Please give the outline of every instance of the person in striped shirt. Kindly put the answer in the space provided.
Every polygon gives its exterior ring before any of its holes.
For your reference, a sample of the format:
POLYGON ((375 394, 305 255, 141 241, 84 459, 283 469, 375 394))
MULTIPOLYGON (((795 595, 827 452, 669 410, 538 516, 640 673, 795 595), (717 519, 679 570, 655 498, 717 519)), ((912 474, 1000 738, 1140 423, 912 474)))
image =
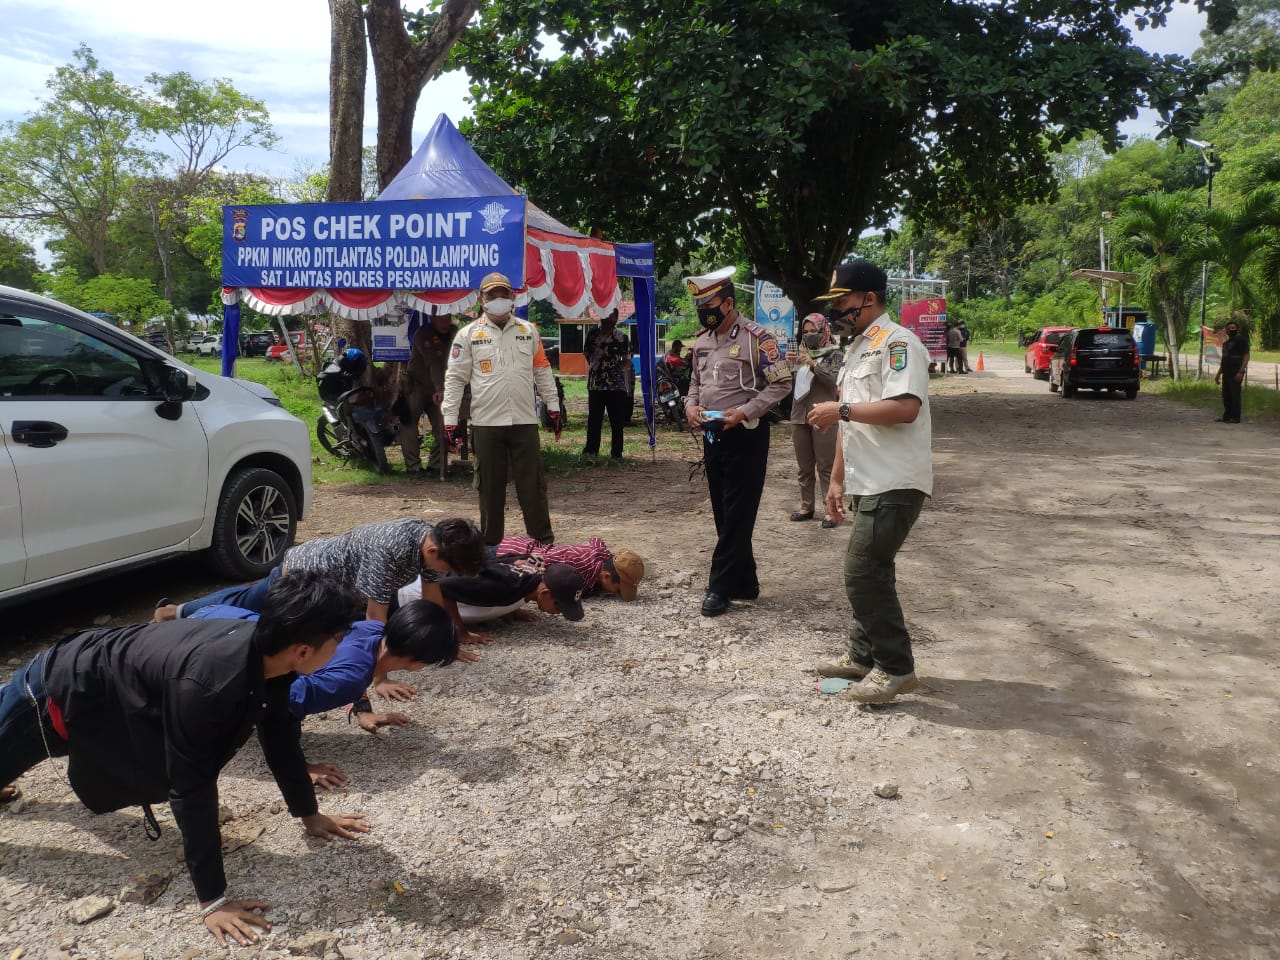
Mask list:
POLYGON ((612 553, 601 538, 595 536, 585 543, 556 546, 546 546, 531 536, 511 535, 503 538, 494 551, 494 557, 513 556, 537 556, 547 564, 560 563, 574 567, 582 576, 584 596, 599 592, 616 594, 626 601, 635 601, 639 584, 645 574, 644 563, 638 555, 628 549, 612 553))

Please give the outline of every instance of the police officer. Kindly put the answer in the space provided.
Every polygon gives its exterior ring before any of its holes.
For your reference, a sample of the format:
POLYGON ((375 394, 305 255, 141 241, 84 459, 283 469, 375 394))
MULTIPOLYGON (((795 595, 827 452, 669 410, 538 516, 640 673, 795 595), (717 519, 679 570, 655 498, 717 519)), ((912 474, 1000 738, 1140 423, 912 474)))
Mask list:
POLYGON ((737 268, 728 267, 706 275, 685 278, 703 330, 695 341, 686 416, 690 425, 703 431, 703 456, 717 534, 706 593, 700 610, 703 616, 719 616, 733 599, 753 600, 760 594, 751 539, 766 475, 770 428, 760 418, 791 392, 791 373, 774 338, 760 325, 738 314, 732 279, 737 268))
POLYGON ((887 277, 882 269, 864 260, 838 266, 833 276, 830 291, 821 299, 833 301, 830 317, 833 335, 854 335, 841 371, 838 401, 817 404, 809 414, 809 423, 823 430, 839 424, 840 436, 826 499, 828 516, 845 519, 845 497, 850 496, 853 522, 844 562, 844 582, 852 610, 848 655, 819 665, 820 675, 861 680, 848 691, 855 701, 881 704, 917 687, 911 644, 896 589, 895 558, 932 490, 931 425, 928 392, 929 353, 916 335, 891 320, 885 309, 887 277))
POLYGON ((536 326, 513 316, 514 301, 511 282, 504 274, 492 273, 483 278, 479 292, 484 315, 456 333, 445 375, 442 415, 450 448, 455 450, 463 440, 458 427, 464 389, 471 384, 471 419, 481 528, 486 545, 495 546, 503 539, 506 489, 510 464, 528 535, 545 544, 554 543, 534 402, 534 388, 546 404, 557 440, 561 431, 559 404, 554 377, 536 326))

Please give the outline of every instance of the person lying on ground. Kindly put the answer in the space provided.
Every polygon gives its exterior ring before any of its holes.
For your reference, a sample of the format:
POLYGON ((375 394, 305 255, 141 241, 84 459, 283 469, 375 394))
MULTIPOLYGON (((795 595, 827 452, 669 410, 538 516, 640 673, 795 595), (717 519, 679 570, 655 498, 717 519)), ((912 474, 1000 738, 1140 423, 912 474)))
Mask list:
MULTIPOLYGON (((290 686, 289 710, 300 722, 305 716, 345 707, 362 729, 375 734, 384 726, 404 726, 411 721, 404 713, 375 713, 367 691, 375 676, 385 677, 392 671, 418 672, 427 666, 445 667, 459 658, 460 644, 454 625, 441 607, 411 595, 384 623, 374 620, 361 620, 351 624, 332 659, 323 667, 308 675, 299 675, 290 686)), ((329 790, 345 786, 350 780, 334 763, 307 763, 312 784, 329 790)), ((216 605, 198 609, 190 619, 258 620, 258 613, 228 605, 216 605)))
POLYGON ((645 575, 644 563, 638 555, 629 550, 621 550, 615 556, 600 537, 594 537, 585 543, 560 546, 546 546, 530 536, 512 535, 504 538, 494 551, 494 557, 513 556, 537 556, 547 563, 565 563, 577 569, 583 578, 583 595, 590 595, 599 591, 619 595, 624 601, 634 601, 637 596, 639 583, 645 575))
MULTIPOLYGON (((463 643, 487 643, 488 637, 468 631, 451 601, 441 595, 436 582, 441 574, 475 575, 487 564, 488 555, 479 528, 470 520, 452 517, 435 524, 421 519, 406 518, 361 525, 342 535, 314 539, 295 546, 285 553, 281 564, 256 583, 228 588, 182 604, 161 604, 154 615, 157 622, 190 616, 202 607, 223 604, 257 612, 273 581, 285 571, 306 570, 320 571, 366 599, 365 619, 386 622, 391 604, 400 586, 418 581, 422 583, 420 598, 442 606, 462 632, 463 643)), ((403 690, 397 696, 394 684, 381 690, 375 680, 377 692, 391 699, 409 699, 403 690)))
POLYGON ((217 782, 219 773, 256 727, 263 754, 290 811, 312 837, 352 839, 369 829, 362 814, 320 814, 300 743, 300 725, 288 707, 294 677, 313 673, 326 665, 359 609, 359 598, 329 578, 307 571, 281 576, 267 592, 258 623, 199 620, 95 629, 74 634, 37 655, 0 690, 0 783, 9 783, 47 758, 68 755, 67 778, 76 795, 92 811, 100 814, 140 804, 149 837, 160 835, 150 805, 168 802, 182 837, 185 859, 207 930, 225 947, 228 937, 244 946, 259 939, 254 927, 269 929, 263 900, 229 897, 222 858, 217 782))
MULTIPOLYGON (((498 557, 475 577, 444 576, 438 583, 443 594, 454 601, 464 622, 474 624, 509 617, 528 620, 535 617, 522 609, 526 603, 535 603, 545 614, 560 615, 572 622, 583 620, 581 574, 571 566, 557 563, 545 564, 539 557, 517 556, 498 557)), ((401 588, 401 597, 413 597, 416 586, 411 584, 401 588)))

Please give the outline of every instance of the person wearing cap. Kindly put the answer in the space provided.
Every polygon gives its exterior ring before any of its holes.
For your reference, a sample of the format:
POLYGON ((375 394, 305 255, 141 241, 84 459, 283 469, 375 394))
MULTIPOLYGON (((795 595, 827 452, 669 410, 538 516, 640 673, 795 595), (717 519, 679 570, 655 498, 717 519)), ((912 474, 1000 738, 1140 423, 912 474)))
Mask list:
POLYGON ((848 691, 855 701, 880 704, 917 688, 910 638, 896 590, 895 558, 932 490, 931 423, 928 396, 928 351, 913 333, 891 320, 885 308, 887 277, 882 269, 864 260, 837 266, 828 293, 819 299, 832 301, 829 319, 834 335, 853 335, 841 373, 839 400, 814 405, 808 422, 822 430, 838 425, 840 437, 825 502, 829 517, 844 520, 846 495, 854 517, 843 565, 845 586, 852 612, 847 655, 818 666, 820 675, 860 680, 848 691))
POLYGON ((754 600, 759 594, 759 583, 752 546, 752 536, 766 475, 769 446, 769 428, 760 418, 790 393, 793 377, 777 343, 765 328, 738 313, 732 280, 737 268, 727 267, 709 274, 685 278, 702 329, 694 345, 690 385, 685 412, 690 426, 703 432, 703 458, 717 536, 701 612, 705 617, 723 614, 733 599, 754 600))
POLYGON ((585 543, 559 546, 546 546, 529 537, 513 535, 503 539, 496 549, 495 556, 499 558, 526 555, 540 557, 545 563, 561 563, 569 565, 579 571, 583 580, 582 590, 587 596, 598 591, 618 595, 625 601, 634 601, 638 593, 638 586, 645 574, 644 562, 635 552, 623 549, 613 554, 601 538, 595 537, 585 543))
POLYGON ((528 535, 546 544, 554 543, 534 400, 535 389, 546 405, 557 440, 561 432, 559 400, 554 377, 536 326, 513 315, 514 302, 511 282, 504 274, 492 273, 483 278, 479 292, 483 315, 456 333, 444 378, 442 413, 450 449, 458 447, 463 439, 457 428, 465 388, 470 384, 472 433, 481 530, 489 547, 500 542, 504 534, 506 490, 509 464, 528 535))
POLYGON ((611 430, 611 459, 619 462, 623 457, 624 427, 630 418, 631 399, 628 390, 628 373, 631 367, 631 339, 618 328, 618 309, 600 318, 598 327, 587 334, 584 349, 588 364, 588 411, 587 434, 582 456, 591 458, 598 457, 604 416, 608 414, 611 430))
MULTIPOLYGON (((583 583, 581 574, 570 565, 559 563, 545 563, 540 557, 527 555, 511 555, 497 558, 479 574, 471 577, 445 577, 440 585, 445 596, 455 603, 464 621, 469 624, 481 623, 512 615, 524 619, 532 619, 532 615, 524 615, 523 606, 533 602, 541 611, 553 615, 560 615, 570 622, 582 621, 584 614, 582 606, 583 583)), ((413 584, 401 589, 401 594, 410 599, 414 597, 413 584)))

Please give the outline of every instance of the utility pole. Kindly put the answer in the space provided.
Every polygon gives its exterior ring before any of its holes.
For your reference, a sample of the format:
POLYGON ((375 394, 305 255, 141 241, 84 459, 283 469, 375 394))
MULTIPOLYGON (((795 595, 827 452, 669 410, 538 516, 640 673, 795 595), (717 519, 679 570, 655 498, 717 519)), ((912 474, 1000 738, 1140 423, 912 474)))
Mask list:
MULTIPOLYGON (((1212 188, 1214 171, 1222 165, 1215 152, 1214 144, 1187 138, 1186 142, 1200 151, 1207 177, 1207 189, 1206 214, 1212 211, 1212 188)), ((1205 325, 1206 321, 1208 262, 1206 258, 1202 263, 1202 290, 1197 375, 1197 379, 1203 378, 1205 325)), ((1209 235, 1209 219, 1206 215, 1205 236, 1207 242, 1209 235)))

